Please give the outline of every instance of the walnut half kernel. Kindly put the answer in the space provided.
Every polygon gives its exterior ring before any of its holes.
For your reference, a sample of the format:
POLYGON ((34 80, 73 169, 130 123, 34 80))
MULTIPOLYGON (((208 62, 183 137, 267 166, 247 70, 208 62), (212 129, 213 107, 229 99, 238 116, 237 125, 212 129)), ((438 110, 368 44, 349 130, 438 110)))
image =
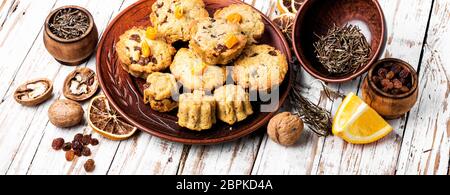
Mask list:
POLYGON ((94 71, 88 68, 78 68, 68 75, 65 80, 63 89, 63 93, 66 98, 71 100, 78 101, 82 101, 86 100, 90 98, 97 92, 99 85, 98 80, 94 71))
POLYGON ((53 90, 53 86, 52 82, 48 79, 44 78, 40 78, 40 79, 31 80, 19 86, 16 90, 14 94, 14 99, 19 103, 26 106, 35 106, 40 104, 49 99, 52 95, 53 90))

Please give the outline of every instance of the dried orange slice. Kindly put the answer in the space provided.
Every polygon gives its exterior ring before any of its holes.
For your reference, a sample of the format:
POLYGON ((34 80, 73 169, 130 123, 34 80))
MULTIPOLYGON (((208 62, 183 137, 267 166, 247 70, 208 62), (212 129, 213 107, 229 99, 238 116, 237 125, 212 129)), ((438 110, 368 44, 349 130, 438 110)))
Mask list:
POLYGON ((291 36, 293 28, 295 17, 295 15, 291 13, 286 13, 277 16, 272 19, 273 21, 285 35, 288 39, 291 39, 291 36))
POLYGON ((123 140, 128 138, 134 134, 137 130, 137 128, 131 125, 124 121, 120 115, 110 106, 108 101, 104 95, 99 95, 92 99, 88 108, 88 123, 93 129, 95 131, 105 137, 112 140, 123 140))

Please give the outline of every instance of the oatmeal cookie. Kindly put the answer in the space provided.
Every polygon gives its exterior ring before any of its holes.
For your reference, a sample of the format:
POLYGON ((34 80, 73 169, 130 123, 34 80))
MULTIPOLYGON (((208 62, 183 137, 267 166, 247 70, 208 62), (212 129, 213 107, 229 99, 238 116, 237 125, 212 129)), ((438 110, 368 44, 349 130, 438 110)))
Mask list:
POLYGON ((247 38, 243 32, 238 24, 230 23, 223 19, 217 20, 210 18, 211 19, 198 21, 191 29, 192 38, 189 43, 190 48, 194 50, 204 61, 210 64, 219 64, 224 65, 229 63, 240 55, 245 46, 247 42, 247 38))
POLYGON ((256 43, 259 38, 263 35, 265 27, 260 13, 255 10, 250 6, 245 4, 233 4, 229 6, 216 11, 214 15, 214 19, 223 19, 227 20, 227 22, 231 23, 235 23, 239 24, 242 30, 248 38, 248 44, 256 43))
POLYGON ((178 86, 176 82, 175 78, 172 74, 166 73, 154 72, 148 76, 144 91, 144 104, 150 103, 151 109, 161 112, 168 112, 172 110, 178 106, 177 102, 173 100, 174 96, 178 95, 178 86))
POLYGON ((174 58, 173 62, 170 67, 170 71, 181 84, 185 87, 192 90, 196 89, 212 91, 214 89, 224 84, 226 80, 225 68, 220 67, 206 64, 199 56, 194 53, 191 49, 181 48, 177 53, 174 58))
POLYGON ((288 65, 287 61, 286 56, 279 51, 272 47, 268 45, 252 45, 247 47, 242 55, 234 63, 232 74, 233 80, 238 84, 245 88, 249 88, 251 90, 255 90, 268 91, 272 88, 282 83, 288 70, 288 65))
POLYGON ((157 0, 152 6, 152 13, 150 14, 150 18, 153 25, 157 27, 158 33, 162 35, 170 44, 179 40, 184 41, 189 41, 191 37, 190 29, 194 21, 197 20, 208 17, 209 15, 202 0, 157 0))
POLYGON ((154 72, 161 71, 169 67, 172 61, 172 57, 176 52, 175 48, 168 44, 163 40, 159 39, 153 40, 146 38, 145 33, 146 32, 144 28, 139 28, 135 27, 125 32, 121 37, 120 35, 120 39, 116 46, 116 50, 118 57, 121 62, 123 68, 128 72, 134 76, 139 77, 146 78, 150 73, 154 72))
POLYGON ((197 90, 192 93, 187 93, 180 95, 179 100, 178 121, 178 126, 185 127, 191 130, 198 131, 206 130, 212 128, 212 125, 216 123, 216 114, 215 116, 216 108, 216 103, 214 97, 205 95, 204 91, 197 91, 197 90))
POLYGON ((237 122, 239 122, 245 119, 250 115, 253 114, 252 105, 251 107, 249 95, 241 86, 235 85, 226 85, 215 90, 214 95, 217 105, 217 117, 224 122, 230 125, 232 125, 237 122))

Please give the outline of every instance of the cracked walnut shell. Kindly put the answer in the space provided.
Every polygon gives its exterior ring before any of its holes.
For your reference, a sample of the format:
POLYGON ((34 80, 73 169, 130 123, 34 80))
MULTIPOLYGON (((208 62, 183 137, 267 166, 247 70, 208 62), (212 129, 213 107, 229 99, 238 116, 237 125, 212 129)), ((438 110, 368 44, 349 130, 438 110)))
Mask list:
POLYGON ((290 146, 295 144, 299 139, 304 128, 304 124, 300 117, 293 115, 289 112, 284 112, 279 114, 278 114, 270 120, 267 130, 268 136, 275 142, 284 146, 290 146))
POLYGON ((71 100, 78 101, 82 101, 86 100, 90 98, 97 92, 99 85, 98 80, 94 71, 88 68, 78 68, 70 73, 66 78, 64 82, 63 93, 66 98, 71 100))
POLYGON ((52 82, 48 79, 44 78, 39 78, 41 79, 36 79, 28 81, 25 83, 19 86, 14 93, 14 99, 19 103, 26 106, 34 106, 38 105, 47 100, 52 96, 53 86, 52 82))

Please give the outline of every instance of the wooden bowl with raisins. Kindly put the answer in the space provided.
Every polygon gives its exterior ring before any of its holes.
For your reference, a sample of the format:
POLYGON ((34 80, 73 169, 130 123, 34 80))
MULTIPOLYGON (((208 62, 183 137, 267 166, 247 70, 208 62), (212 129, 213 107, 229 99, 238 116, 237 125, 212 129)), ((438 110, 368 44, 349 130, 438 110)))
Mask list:
POLYGON ((418 78, 417 73, 411 65, 399 59, 388 58, 377 62, 372 66, 363 82, 362 90, 362 94, 364 101, 377 111, 379 114, 388 119, 394 119, 402 117, 405 114, 410 111, 417 101, 418 95, 418 78))

